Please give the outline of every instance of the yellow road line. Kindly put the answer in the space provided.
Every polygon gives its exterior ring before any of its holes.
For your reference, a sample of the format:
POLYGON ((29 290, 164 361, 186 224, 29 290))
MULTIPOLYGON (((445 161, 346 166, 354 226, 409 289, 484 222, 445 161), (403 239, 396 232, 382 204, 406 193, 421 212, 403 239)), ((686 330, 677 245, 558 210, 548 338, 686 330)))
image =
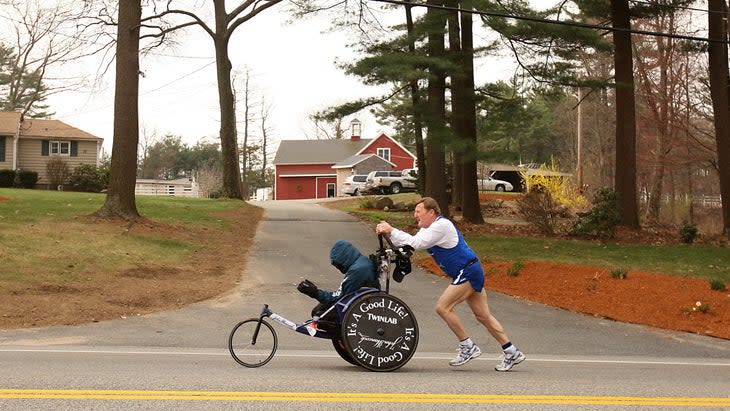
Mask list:
POLYGON ((474 404, 546 404, 569 405, 623 405, 646 406, 722 407, 730 407, 730 397, 720 398, 704 397, 653 397, 542 395, 449 394, 407 393, 324 393, 300 392, 232 392, 204 391, 153 391, 131 390, 57 390, 35 389, 0 389, 0 399, 85 399, 108 400, 170 400, 219 401, 275 401, 298 402, 336 402, 351 403, 355 402, 410 403, 451 403, 474 404))

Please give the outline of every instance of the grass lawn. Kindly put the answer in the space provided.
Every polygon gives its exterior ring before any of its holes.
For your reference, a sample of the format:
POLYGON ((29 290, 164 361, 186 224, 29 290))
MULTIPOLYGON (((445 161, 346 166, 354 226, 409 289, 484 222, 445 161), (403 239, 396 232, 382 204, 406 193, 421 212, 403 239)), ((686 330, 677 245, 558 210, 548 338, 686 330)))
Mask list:
MULTIPOLYGON (((104 194, 15 189, 0 189, 0 258, 3 262, 3 268, 0 274, 0 288, 12 283, 30 284, 41 283, 60 283, 83 280, 85 272, 113 272, 128 269, 143 261, 154 261, 161 264, 177 262, 185 256, 205 246, 186 236, 178 234, 172 237, 156 229, 138 230, 127 230, 123 222, 99 223, 89 215, 101 207, 105 199, 104 194)), ((242 206, 242 201, 231 201, 165 197, 151 197, 139 196, 136 201, 139 212, 147 218, 170 225, 183 225, 194 229, 229 230, 223 219, 215 217, 216 212, 242 206)))

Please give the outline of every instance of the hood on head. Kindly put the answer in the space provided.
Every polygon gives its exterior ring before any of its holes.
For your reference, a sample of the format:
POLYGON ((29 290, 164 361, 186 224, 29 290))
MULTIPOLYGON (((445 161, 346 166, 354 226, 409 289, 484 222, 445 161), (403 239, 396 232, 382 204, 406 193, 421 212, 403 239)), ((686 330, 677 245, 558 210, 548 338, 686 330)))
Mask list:
POLYGON ((331 248, 330 257, 332 265, 344 274, 346 273, 355 262, 361 254, 358 249, 349 242, 344 240, 337 240, 331 248))

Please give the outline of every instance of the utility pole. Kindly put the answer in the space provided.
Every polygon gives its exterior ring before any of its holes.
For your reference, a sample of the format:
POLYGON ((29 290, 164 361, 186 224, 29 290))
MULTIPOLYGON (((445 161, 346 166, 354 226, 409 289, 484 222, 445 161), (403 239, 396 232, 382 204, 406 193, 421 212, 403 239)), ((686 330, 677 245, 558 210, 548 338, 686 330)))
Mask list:
POLYGON ((580 87, 578 87, 578 92, 577 99, 578 97, 577 110, 577 125, 576 129, 577 137, 577 168, 576 172, 577 176, 577 182, 578 188, 580 193, 583 193, 583 178, 582 155, 582 91, 580 87))

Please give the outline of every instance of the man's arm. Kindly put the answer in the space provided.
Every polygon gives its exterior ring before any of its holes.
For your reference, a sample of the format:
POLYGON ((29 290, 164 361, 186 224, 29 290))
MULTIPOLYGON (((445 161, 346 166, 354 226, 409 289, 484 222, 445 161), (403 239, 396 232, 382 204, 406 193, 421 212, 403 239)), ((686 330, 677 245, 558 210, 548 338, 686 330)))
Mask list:
POLYGON ((458 243, 458 236, 452 224, 445 220, 438 220, 432 224, 427 228, 420 229, 415 235, 411 235, 401 230, 391 227, 390 236, 391 240, 395 246, 409 245, 415 249, 426 249, 438 245, 447 248, 451 248, 458 243))

